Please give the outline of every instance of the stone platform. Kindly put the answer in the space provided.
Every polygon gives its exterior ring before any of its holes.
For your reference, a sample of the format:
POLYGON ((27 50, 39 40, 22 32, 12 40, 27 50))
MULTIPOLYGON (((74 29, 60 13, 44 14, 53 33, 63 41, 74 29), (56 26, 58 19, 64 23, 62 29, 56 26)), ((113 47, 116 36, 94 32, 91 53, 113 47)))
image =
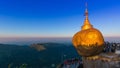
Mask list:
POLYGON ((86 68, 120 68, 120 55, 119 54, 111 53, 103 53, 95 56, 89 57, 83 57, 83 67, 86 68))

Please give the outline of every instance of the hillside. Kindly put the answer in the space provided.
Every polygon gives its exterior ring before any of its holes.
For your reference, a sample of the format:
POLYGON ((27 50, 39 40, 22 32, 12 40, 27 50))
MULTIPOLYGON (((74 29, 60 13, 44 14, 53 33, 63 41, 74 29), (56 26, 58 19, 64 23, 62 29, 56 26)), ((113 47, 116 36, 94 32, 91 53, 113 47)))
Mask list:
POLYGON ((22 46, 14 45, 4 44, 0 44, 0 68, 8 68, 8 64, 9 66, 10 64, 11 68, 18 67, 22 64, 26 64, 27 66, 27 68, 49 68, 53 67, 51 68, 56 68, 56 66, 64 60, 67 59, 75 57, 78 57, 78 53, 77 55, 76 51, 72 45, 56 43, 38 43, 33 45, 27 46, 22 46))

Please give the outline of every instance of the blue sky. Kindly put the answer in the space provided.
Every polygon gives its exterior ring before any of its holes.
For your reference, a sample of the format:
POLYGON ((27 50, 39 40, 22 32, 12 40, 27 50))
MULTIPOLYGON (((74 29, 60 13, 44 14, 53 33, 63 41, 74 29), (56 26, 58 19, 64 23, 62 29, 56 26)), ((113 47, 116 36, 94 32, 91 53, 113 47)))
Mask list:
POLYGON ((71 37, 77 32, 80 30, 82 25, 83 25, 84 19, 85 1, 88 1, 89 17, 90 21, 93 26, 101 31, 105 37, 108 36, 112 37, 115 36, 119 36, 120 38, 120 0, 0 0, 0 37, 71 37))

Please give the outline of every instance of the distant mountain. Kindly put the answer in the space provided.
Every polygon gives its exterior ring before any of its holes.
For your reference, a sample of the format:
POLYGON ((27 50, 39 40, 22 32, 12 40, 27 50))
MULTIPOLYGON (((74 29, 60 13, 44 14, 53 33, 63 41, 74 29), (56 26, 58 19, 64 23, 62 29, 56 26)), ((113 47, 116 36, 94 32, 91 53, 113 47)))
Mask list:
POLYGON ((38 43, 28 46, 22 46, 14 45, 4 44, 0 44, 0 68, 8 68, 9 65, 11 67, 9 68, 14 68, 18 67, 23 64, 26 64, 27 66, 27 68, 56 68, 56 66, 64 60, 67 59, 76 57, 80 57, 79 56, 76 51, 74 47, 73 48, 72 44, 67 44, 63 43, 65 44, 59 43, 38 43))
POLYGON ((37 51, 41 51, 46 50, 45 46, 41 44, 33 44, 31 45, 30 46, 30 47, 36 49, 37 51))

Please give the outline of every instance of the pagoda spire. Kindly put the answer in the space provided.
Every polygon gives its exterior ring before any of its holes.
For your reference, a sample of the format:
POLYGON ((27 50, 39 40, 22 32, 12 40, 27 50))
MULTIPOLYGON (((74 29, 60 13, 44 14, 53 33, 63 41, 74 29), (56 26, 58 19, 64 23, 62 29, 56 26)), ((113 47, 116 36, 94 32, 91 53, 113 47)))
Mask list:
POLYGON ((91 26, 89 19, 88 18, 88 6, 86 2, 85 7, 86 5, 85 14, 85 18, 84 23, 82 27, 82 31, 83 30, 87 29, 92 28, 92 24, 91 26))
POLYGON ((88 17, 88 8, 87 1, 85 5, 86 9, 85 12, 85 16, 88 17))

